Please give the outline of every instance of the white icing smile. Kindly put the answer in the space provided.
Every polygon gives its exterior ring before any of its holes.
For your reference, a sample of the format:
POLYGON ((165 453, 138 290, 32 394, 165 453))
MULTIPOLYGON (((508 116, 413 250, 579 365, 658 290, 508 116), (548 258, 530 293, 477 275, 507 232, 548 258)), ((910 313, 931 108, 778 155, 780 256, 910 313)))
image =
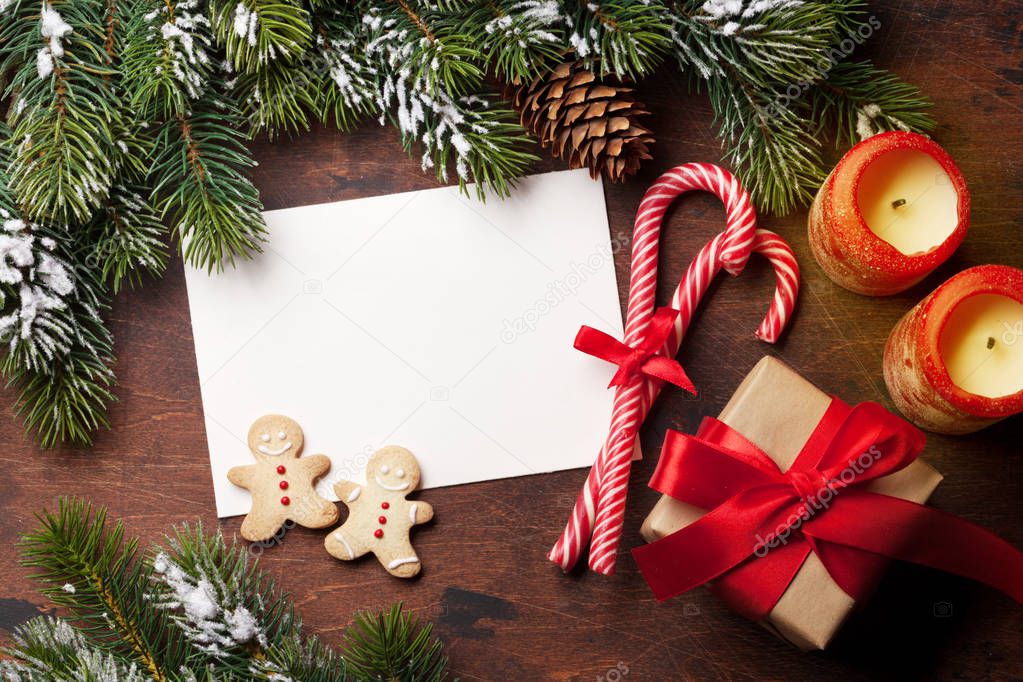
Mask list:
POLYGON ((382 488, 389 491, 400 491, 405 490, 409 486, 408 482, 403 483, 398 485, 387 485, 378 474, 375 478, 376 483, 382 488))
POLYGON ((388 569, 393 569, 405 564, 410 564, 419 563, 418 557, 407 557, 405 558, 398 558, 391 561, 388 565, 388 569))
POLYGON ((258 448, 259 451, 264 454, 270 456, 277 456, 289 450, 292 446, 292 442, 289 441, 277 449, 271 449, 265 445, 260 445, 258 448))

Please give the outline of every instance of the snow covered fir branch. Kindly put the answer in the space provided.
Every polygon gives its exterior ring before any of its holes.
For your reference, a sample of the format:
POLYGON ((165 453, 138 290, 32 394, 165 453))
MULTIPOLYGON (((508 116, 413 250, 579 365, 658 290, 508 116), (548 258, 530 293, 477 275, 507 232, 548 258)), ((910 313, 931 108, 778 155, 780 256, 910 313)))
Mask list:
POLYGON ((861 0, 184 0, 0 0, 0 82, 6 125, 0 132, 0 167, 6 244, 0 330, 9 351, 0 368, 21 389, 20 410, 42 444, 88 444, 112 397, 112 341, 100 316, 110 294, 163 273, 172 243, 191 265, 215 272, 260 252, 266 239, 260 197, 251 180, 251 138, 298 135, 316 121, 349 132, 362 122, 392 125, 413 163, 468 192, 504 197, 537 157, 533 138, 546 130, 545 147, 613 182, 628 176, 648 157, 656 133, 637 121, 647 111, 625 92, 659 68, 679 68, 693 88, 708 93, 725 161, 739 174, 761 210, 782 214, 807 203, 825 175, 822 150, 832 137, 842 146, 881 129, 930 130, 929 101, 916 89, 853 53, 882 26, 861 0), (543 90, 544 102, 522 93, 544 89, 546 78, 566 72, 579 76, 564 88, 586 83, 570 96, 598 98, 593 107, 563 107, 552 99, 563 87, 543 90), (534 111, 516 110, 513 101, 535 103, 546 117, 563 117, 550 126, 534 111), (71 284, 43 280, 57 262, 71 284), (607 159, 611 150, 631 157, 607 159))
POLYGON ((24 564, 33 569, 45 595, 68 615, 62 618, 39 616, 18 627, 0 665, 0 678, 14 682, 66 680, 188 682, 203 680, 264 680, 268 682, 334 682, 384 679, 435 682, 447 679, 447 658, 429 623, 420 623, 398 604, 383 613, 357 613, 338 650, 306 634, 289 596, 279 590, 273 579, 252 561, 246 546, 227 541, 219 532, 210 535, 199 526, 180 525, 161 545, 143 551, 137 538, 127 537, 123 522, 108 523, 105 510, 78 499, 61 499, 57 511, 39 514, 39 528, 23 537, 20 546, 24 564))

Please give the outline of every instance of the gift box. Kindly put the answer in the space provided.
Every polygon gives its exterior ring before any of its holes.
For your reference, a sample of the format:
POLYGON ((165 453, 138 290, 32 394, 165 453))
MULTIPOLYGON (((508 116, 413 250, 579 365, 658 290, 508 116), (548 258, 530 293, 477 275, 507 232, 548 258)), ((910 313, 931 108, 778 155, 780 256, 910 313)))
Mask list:
MULTIPOLYGON (((743 436, 771 459, 781 472, 786 472, 816 432, 833 402, 832 398, 777 359, 765 357, 752 369, 719 415, 718 420, 743 436)), ((825 649, 854 607, 856 602, 836 582, 816 552, 811 552, 796 566, 794 575, 768 613, 759 622, 777 635, 804 650, 825 649)), ((909 464, 891 474, 876 478, 863 486, 865 490, 923 504, 942 480, 941 474, 920 459, 913 459, 909 464)), ((641 533, 646 542, 654 542, 692 524, 705 515, 704 509, 663 494, 643 523, 641 533)), ((878 557, 867 557, 879 560, 856 565, 872 575, 857 576, 861 585, 868 586, 879 578, 886 562, 878 557)), ((721 594, 719 580, 710 585, 729 602, 729 593, 721 594)), ((893 420, 897 418, 874 406, 893 420)), ((745 563, 761 560, 754 556, 745 563)), ((913 533, 911 528, 902 531, 913 533)))

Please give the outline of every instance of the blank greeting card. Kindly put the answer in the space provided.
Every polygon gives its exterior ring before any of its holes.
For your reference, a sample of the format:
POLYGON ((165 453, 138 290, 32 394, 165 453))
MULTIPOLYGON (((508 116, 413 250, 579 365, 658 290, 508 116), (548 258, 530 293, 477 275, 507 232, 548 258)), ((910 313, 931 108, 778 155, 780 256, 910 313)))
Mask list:
POLYGON ((326 497, 337 478, 361 479, 368 456, 383 445, 396 444, 412 450, 421 463, 424 488, 587 466, 599 449, 611 414, 613 392, 606 389, 615 367, 572 349, 579 325, 589 324, 621 338, 622 324, 602 186, 580 170, 526 177, 508 200, 476 201, 451 187, 265 212, 270 241, 264 253, 217 276, 186 267, 186 279, 218 516, 240 515, 249 509, 249 493, 227 481, 228 468, 253 462, 245 440, 250 425, 261 415, 275 412, 293 417, 305 431, 305 454, 324 453, 332 459, 332 470, 318 485, 326 497))

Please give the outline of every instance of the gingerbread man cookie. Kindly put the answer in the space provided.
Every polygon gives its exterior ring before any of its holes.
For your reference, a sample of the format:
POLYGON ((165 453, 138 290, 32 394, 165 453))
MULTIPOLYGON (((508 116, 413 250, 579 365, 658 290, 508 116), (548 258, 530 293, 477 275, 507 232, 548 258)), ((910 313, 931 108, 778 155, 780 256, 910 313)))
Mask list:
POLYGON ((366 467, 367 484, 363 486, 349 481, 340 481, 334 485, 335 494, 350 510, 349 517, 343 525, 327 537, 324 548, 333 556, 344 561, 352 560, 372 552, 391 575, 403 578, 413 577, 420 572, 421 563, 410 542, 409 533, 412 527, 433 519, 433 508, 426 502, 405 500, 406 496, 415 490, 420 480, 420 469, 412 453, 402 447, 388 446, 374 453, 366 467))
POLYGON ((270 539, 288 519, 307 528, 323 528, 336 522, 339 516, 338 508, 315 491, 313 483, 330 469, 331 463, 327 456, 320 454, 299 458, 305 440, 302 430, 294 420, 282 415, 268 415, 258 418, 248 432, 248 447, 257 460, 256 464, 234 467, 228 471, 228 479, 236 485, 251 490, 252 506, 241 527, 241 536, 250 541, 260 541, 270 539))

